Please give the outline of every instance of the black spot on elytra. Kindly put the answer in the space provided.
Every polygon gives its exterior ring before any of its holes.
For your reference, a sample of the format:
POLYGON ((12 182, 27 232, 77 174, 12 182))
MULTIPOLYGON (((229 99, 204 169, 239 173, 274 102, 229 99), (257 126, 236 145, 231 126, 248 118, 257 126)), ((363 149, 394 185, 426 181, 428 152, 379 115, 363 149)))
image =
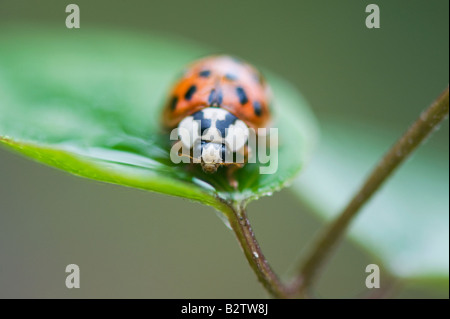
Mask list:
POLYGON ((172 111, 175 110, 178 102, 178 98, 179 97, 176 96, 172 97, 172 98, 170 102, 170 107, 172 111))
POLYGON ((215 124, 216 128, 218 129, 221 134, 222 137, 226 137, 226 128, 227 130, 230 126, 231 125, 235 123, 237 119, 237 117, 230 113, 228 113, 225 117, 225 119, 223 120, 217 120, 215 124))
POLYGON ((193 116, 194 120, 199 121, 200 121, 200 125, 201 135, 203 135, 206 130, 211 127, 211 120, 204 117, 204 115, 203 111, 200 111, 193 114, 193 116))
POLYGON ((244 89, 241 87, 237 87, 236 90, 236 92, 238 96, 239 100, 242 105, 246 104, 248 101, 248 99, 244 89))
POLYGON ((225 78, 228 80, 232 81, 236 81, 238 78, 235 74, 227 73, 226 75, 225 73, 225 78))
POLYGON ((223 100, 223 96, 221 90, 219 89, 212 89, 208 99, 208 103, 212 106, 217 106, 221 105, 223 100))
POLYGON ((186 92, 184 97, 188 102, 192 97, 195 92, 196 92, 197 88, 195 85, 192 85, 186 92))
POLYGON ((204 70, 200 72, 199 71, 199 76, 202 77, 206 78, 210 76, 211 72, 210 70, 204 70))
POLYGON ((257 101, 256 100, 253 104, 254 112, 256 116, 260 117, 262 113, 262 109, 261 104, 257 101))

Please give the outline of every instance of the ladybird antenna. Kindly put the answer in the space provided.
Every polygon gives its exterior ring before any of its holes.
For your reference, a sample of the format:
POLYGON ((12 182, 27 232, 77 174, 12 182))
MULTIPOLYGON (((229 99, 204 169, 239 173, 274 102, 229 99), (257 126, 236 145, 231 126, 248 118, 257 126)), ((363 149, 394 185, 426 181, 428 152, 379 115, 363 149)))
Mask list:
POLYGON ((197 158, 194 158, 193 156, 186 154, 181 154, 183 153, 179 154, 179 156, 187 157, 193 160, 193 161, 197 161, 199 162, 202 161, 197 158))

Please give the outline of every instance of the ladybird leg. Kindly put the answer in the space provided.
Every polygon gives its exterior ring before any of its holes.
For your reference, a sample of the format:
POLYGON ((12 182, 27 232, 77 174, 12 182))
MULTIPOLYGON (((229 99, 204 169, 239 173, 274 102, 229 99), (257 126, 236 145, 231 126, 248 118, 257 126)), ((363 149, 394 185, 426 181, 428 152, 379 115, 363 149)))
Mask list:
POLYGON ((235 173, 237 170, 243 166, 243 164, 233 164, 228 166, 227 167, 227 178, 229 185, 235 189, 236 191, 238 188, 238 182, 236 178, 235 173))
POLYGON ((251 147, 247 145, 245 145, 240 151, 243 156, 244 156, 244 160, 246 164, 249 160, 249 159, 252 155, 253 154, 252 151, 251 147))

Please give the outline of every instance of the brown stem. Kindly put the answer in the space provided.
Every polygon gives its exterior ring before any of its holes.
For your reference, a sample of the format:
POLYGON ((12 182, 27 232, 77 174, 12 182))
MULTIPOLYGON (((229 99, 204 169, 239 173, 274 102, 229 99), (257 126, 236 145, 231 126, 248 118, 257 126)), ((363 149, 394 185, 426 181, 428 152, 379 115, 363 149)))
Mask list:
POLYGON ((246 257, 248 262, 260 281, 268 292, 275 298, 289 298, 290 294, 288 290, 282 283, 271 268, 262 252, 253 232, 252 228, 248 219, 244 208, 240 206, 230 206, 230 210, 227 214, 228 220, 246 257))
POLYGON ((344 235, 350 223, 360 210, 361 207, 366 203, 382 184, 405 159, 415 150, 449 113, 449 89, 448 87, 433 104, 421 114, 419 118, 384 156, 369 176, 363 185, 339 216, 327 227, 313 247, 311 253, 307 256, 306 261, 300 268, 300 274, 297 281, 300 282, 299 295, 305 294, 311 286, 325 262, 344 235))

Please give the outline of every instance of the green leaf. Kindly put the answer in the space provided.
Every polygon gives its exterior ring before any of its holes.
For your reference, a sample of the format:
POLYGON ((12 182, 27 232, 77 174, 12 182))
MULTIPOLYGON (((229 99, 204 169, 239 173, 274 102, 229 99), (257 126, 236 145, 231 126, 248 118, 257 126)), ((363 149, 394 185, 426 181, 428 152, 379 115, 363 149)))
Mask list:
MULTIPOLYGON (((440 277, 448 280, 449 270, 449 166, 448 148, 446 152, 424 145, 405 163, 395 173, 364 208, 352 225, 349 235, 384 262, 390 271, 401 278, 418 279, 430 278, 430 282, 440 277)), ((293 190, 317 212, 325 219, 329 219, 344 208, 370 171, 381 157, 400 136, 399 132, 393 134, 368 123, 350 119, 333 119, 323 119, 323 134, 322 142, 311 164, 294 184, 293 190)))
POLYGON ((277 77, 269 74, 268 81, 272 86, 275 97, 273 126, 279 129, 279 152, 277 173, 270 175, 259 174, 259 164, 248 164, 237 173, 239 189, 235 190, 228 185, 225 174, 206 175, 200 170, 189 170, 185 164, 174 165, 169 158, 169 136, 160 129, 160 113, 172 84, 186 64, 197 58, 216 51, 193 44, 184 39, 128 33, 116 30, 108 31, 89 28, 56 31, 51 29, 10 27, 3 29, 0 34, 0 143, 36 160, 83 177, 183 197, 225 210, 225 203, 244 203, 280 189, 298 173, 310 154, 316 139, 315 120, 306 103, 296 89, 277 77))

